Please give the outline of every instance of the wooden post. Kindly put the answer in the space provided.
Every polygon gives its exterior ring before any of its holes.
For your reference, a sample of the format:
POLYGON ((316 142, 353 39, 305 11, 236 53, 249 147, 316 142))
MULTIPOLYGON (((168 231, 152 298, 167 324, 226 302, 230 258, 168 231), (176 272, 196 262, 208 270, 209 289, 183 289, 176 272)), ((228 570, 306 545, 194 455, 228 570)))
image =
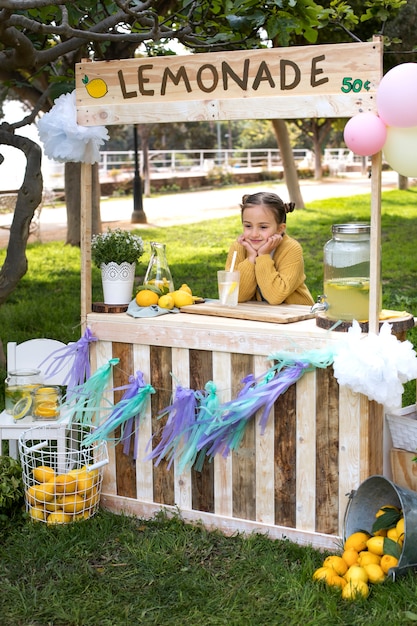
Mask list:
POLYGON ((91 247, 92 225, 92 168, 91 164, 81 163, 81 236, 80 240, 81 262, 81 329, 83 334, 85 330, 87 322, 87 316, 92 310, 91 266, 91 247))
POLYGON ((370 291, 369 314, 369 332, 375 333, 379 333, 379 321, 381 282, 381 179, 382 153, 380 152, 372 157, 371 192, 371 229, 370 252, 370 291))

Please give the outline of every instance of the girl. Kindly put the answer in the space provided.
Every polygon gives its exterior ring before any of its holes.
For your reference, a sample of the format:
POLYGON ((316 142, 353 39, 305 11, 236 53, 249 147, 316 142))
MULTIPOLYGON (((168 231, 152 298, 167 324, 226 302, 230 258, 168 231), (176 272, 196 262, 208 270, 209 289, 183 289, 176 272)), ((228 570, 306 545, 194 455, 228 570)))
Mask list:
POLYGON ((231 246, 226 260, 226 270, 230 269, 234 252, 237 251, 235 267, 240 273, 239 302, 251 300, 265 301, 276 306, 281 303, 292 304, 313 305, 314 301, 305 283, 304 265, 302 249, 299 243, 286 234, 286 214, 294 210, 294 203, 285 204, 277 194, 260 192, 243 196, 241 207, 243 232, 231 246))

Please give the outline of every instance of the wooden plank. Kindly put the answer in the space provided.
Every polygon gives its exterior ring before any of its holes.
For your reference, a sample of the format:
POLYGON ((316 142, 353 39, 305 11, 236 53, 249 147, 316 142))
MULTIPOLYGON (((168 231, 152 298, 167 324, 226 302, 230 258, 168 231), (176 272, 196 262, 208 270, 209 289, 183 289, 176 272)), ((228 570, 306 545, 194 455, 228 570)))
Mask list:
MULTIPOLYGON (((124 451, 124 442, 117 443, 115 447, 115 455, 117 471, 117 493, 122 496, 131 497, 136 497, 136 462, 134 459, 134 438, 131 438, 129 445, 129 450, 127 455, 124 451)), ((113 358, 119 358, 119 364, 113 368, 113 383, 116 388, 126 385, 128 382, 128 376, 133 370, 133 354, 132 345, 123 343, 113 342, 113 358)), ((116 389, 114 393, 114 401, 116 405, 121 399, 124 392, 123 390, 116 389)), ((121 434, 121 429, 120 427, 115 430, 114 436, 116 440, 120 438, 121 434)))
MULTIPOLYGON (((275 520, 274 477, 274 428, 273 409, 271 409, 263 434, 259 426, 259 420, 261 416, 261 410, 255 416, 255 447, 256 469, 255 475, 256 493, 256 520, 268 524, 273 524, 275 520)), ((255 377, 258 377, 266 372, 267 368, 265 358, 258 356, 254 358, 254 371, 255 377)))
POLYGON ((381 75, 382 41, 368 43, 338 44, 223 52, 180 56, 126 59, 102 62, 83 62, 76 65, 76 82, 77 120, 82 126, 99 125, 228 119, 322 117, 350 117, 362 111, 376 110, 375 94, 381 75), (359 89, 351 89, 352 79, 359 89), (95 86, 102 86, 102 91, 94 90, 95 86))
MULTIPOLYGON (((179 385, 184 388, 189 388, 190 384, 190 377, 189 372, 190 368, 189 355, 189 351, 185 349, 172 348, 172 379, 173 397, 175 394, 176 389, 179 385)), ((180 508, 184 507, 189 509, 192 508, 192 487, 191 470, 187 467, 181 474, 178 470, 177 464, 174 460, 174 476, 175 502, 180 508)))
MULTIPOLYGON (((255 448, 255 432, 256 428, 255 419, 251 418, 248 422, 245 429, 241 444, 237 450, 233 451, 232 456, 233 492, 233 516, 241 518, 255 520, 256 518, 255 482, 254 478, 256 473, 255 448)), ((240 355, 232 353, 231 358, 231 365, 233 374, 232 381, 232 397, 236 398, 242 388, 242 381, 246 376, 254 371, 254 367, 253 358, 249 355, 240 355)))
POLYGON ((416 452, 410 452, 405 450, 392 448, 391 453, 392 479, 394 483, 399 486, 413 491, 417 491, 417 463, 413 460, 416 456, 416 452))
MULTIPOLYGON (((171 404, 172 400, 172 381, 171 377, 172 363, 171 349, 152 345, 150 352, 151 384, 158 392, 151 397, 152 417, 153 448, 159 443, 161 436, 162 430, 167 420, 166 416, 158 418, 159 413, 171 404)), ((153 467, 154 501, 163 504, 167 504, 174 505, 175 501, 174 488, 174 469, 172 465, 170 469, 167 468, 168 463, 164 458, 157 466, 155 462, 153 467)))
POLYGON ((280 396, 275 405, 275 427, 274 431, 275 443, 274 447, 275 451, 274 457, 275 461, 275 524, 284 526, 295 527, 296 523, 296 408, 296 384, 290 386, 286 392, 280 396))
POLYGON ((345 509, 348 501, 347 496, 352 490, 357 488, 362 481, 361 476, 361 465, 359 457, 361 450, 361 412, 360 395, 352 392, 345 386, 339 386, 339 494, 338 499, 339 513, 339 534, 343 534, 343 518, 341 514, 345 509))
MULTIPOLYGON (((196 471, 194 467, 191 472, 192 476, 192 508, 198 510, 210 512, 214 512, 214 468, 213 463, 205 460, 201 471, 196 471)), ((213 380, 212 357, 211 351, 202 351, 190 350, 190 387, 195 390, 203 390, 207 381, 213 380)))
POLYGON ((81 213, 80 224, 81 231, 80 236, 81 268, 81 308, 80 313, 82 334, 85 330, 87 325, 87 315, 92 311, 92 294, 91 271, 91 248, 92 226, 92 164, 81 163, 81 196, 80 201, 82 209, 81 213))
MULTIPOLYGON (((226 457, 217 454, 213 461, 214 465, 214 510, 217 515, 233 516, 233 494, 232 455, 230 454, 226 457)), ((232 376, 231 355, 227 353, 214 352, 212 365, 213 369, 213 380, 216 384, 218 397, 220 404, 232 400, 232 376)))
MULTIPOLYGON (((136 498, 151 501, 153 500, 153 465, 152 460, 144 460, 148 453, 147 447, 152 438, 152 419, 151 402, 150 400, 144 413, 141 417, 140 424, 137 424, 138 432, 138 438, 136 468, 136 479, 137 491, 136 498)), ((145 384, 149 384, 151 379, 150 362, 150 350, 149 346, 145 346, 133 345, 133 367, 135 373, 141 371, 144 377, 145 384)))
POLYGON ((315 314, 311 312, 311 307, 303 305, 271 305, 261 302, 248 302, 240 303, 235 307, 221 306, 218 301, 213 301, 189 306, 181 307, 180 312, 185 313, 246 320, 263 321, 271 323, 286 324, 314 318, 315 314))
POLYGON ((311 531, 315 530, 316 471, 316 431, 315 424, 316 372, 312 371, 304 374, 297 383, 297 445, 296 456, 297 474, 296 497, 296 528, 311 531))
MULTIPOLYGON (((102 493, 117 494, 116 465, 116 458, 115 447, 112 445, 108 445, 108 453, 109 463, 103 467, 103 472, 102 493)), ((93 371, 94 371, 107 363, 112 357, 112 342, 93 342, 90 348, 90 352, 92 356, 91 366, 93 371)), ((112 389, 113 385, 113 381, 111 380, 108 385, 108 389, 112 389)), ((108 395, 106 397, 113 401, 113 398, 108 395)))
POLYGON ((323 369, 319 368, 316 371, 317 390, 316 403, 316 521, 316 530, 328 534, 336 534, 338 530, 339 511, 338 506, 338 491, 339 471, 338 460, 339 438, 338 418, 339 402, 339 390, 337 382, 332 373, 332 368, 323 369))
MULTIPOLYGON (((203 512, 183 510, 180 517, 187 523, 202 524, 209 530, 219 531, 228 536, 238 533, 260 533, 265 534, 272 539, 285 539, 290 540, 302 546, 312 546, 321 550, 334 551, 335 547, 342 541, 342 536, 326 535, 315 532, 307 531, 253 521, 227 517, 203 512)), ((153 518, 158 512, 162 511, 169 516, 179 515, 176 507, 162 506, 155 503, 140 502, 135 500, 108 494, 103 494, 101 501, 102 508, 113 512, 134 515, 140 518, 153 518)))

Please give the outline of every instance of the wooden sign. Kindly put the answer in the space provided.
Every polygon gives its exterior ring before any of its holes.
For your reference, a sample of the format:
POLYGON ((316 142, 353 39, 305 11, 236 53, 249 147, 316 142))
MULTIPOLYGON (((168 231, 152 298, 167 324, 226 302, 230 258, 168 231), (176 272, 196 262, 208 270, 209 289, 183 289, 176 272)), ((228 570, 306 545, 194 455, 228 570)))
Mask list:
POLYGON ((185 121, 322 117, 350 117, 362 111, 376 111, 375 93, 382 74, 382 42, 377 40, 370 43, 359 43, 293 47, 175 56, 153 57, 102 62, 83 62, 76 65, 77 122, 84 126, 185 121))

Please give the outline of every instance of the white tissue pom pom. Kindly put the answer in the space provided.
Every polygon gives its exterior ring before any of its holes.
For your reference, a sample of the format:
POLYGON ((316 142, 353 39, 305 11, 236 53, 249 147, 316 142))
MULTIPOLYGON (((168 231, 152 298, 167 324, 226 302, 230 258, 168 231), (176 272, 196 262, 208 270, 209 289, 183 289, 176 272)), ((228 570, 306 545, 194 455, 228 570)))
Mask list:
POLYGON ((363 336, 358 322, 354 321, 345 338, 336 346, 333 365, 335 375, 340 385, 344 385, 359 393, 366 395, 370 400, 374 400, 384 405, 388 409, 398 408, 401 404, 402 396, 404 389, 402 384, 417 377, 417 357, 412 345, 409 341, 400 342, 391 332, 391 325, 385 322, 382 326, 379 335, 371 333, 363 336))
POLYGON ((81 162, 93 164, 100 161, 100 154, 99 149, 109 137, 106 127, 102 126, 85 127, 77 124, 76 115, 76 95, 74 90, 73 92, 62 95, 57 99, 50 111, 42 116, 37 124, 39 137, 43 144, 45 153, 49 158, 63 162, 81 162))

